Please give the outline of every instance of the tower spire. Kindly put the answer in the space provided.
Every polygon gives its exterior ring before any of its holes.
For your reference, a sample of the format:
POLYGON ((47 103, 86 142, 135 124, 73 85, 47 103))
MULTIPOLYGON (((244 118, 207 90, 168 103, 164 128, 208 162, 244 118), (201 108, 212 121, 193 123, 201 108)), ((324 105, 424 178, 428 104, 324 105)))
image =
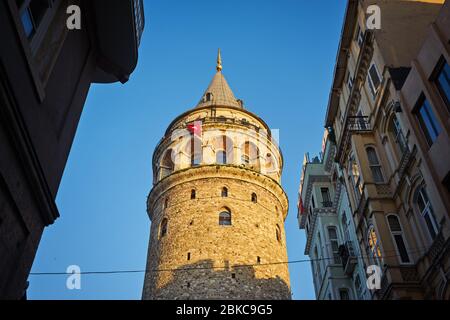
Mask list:
POLYGON ((222 63, 221 54, 220 47, 218 50, 217 63, 216 68, 217 72, 221 72, 222 68, 222 63))

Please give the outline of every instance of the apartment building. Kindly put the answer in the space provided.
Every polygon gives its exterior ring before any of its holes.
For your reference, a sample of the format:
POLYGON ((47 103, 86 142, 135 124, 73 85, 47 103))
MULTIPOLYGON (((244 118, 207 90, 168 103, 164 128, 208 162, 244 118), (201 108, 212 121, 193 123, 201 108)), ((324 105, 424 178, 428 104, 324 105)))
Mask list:
POLYGON ((55 199, 86 98, 92 83, 103 83, 126 82, 135 68, 138 60, 138 49, 144 26, 143 0, 131 0, 89 1, 83 0, 5 0, 0 2, 0 140, 0 299, 18 299, 26 297, 27 280, 44 228, 55 222, 59 215, 55 199), (79 27, 69 28, 67 22, 72 14, 79 14, 79 27))
POLYGON ((450 157, 448 100, 449 94, 448 60, 449 54, 449 3, 442 1, 355 1, 349 0, 336 63, 325 124, 336 143, 335 163, 342 169, 344 185, 348 193, 355 233, 364 266, 377 265, 382 272, 380 287, 369 291, 370 299, 448 299, 449 259, 449 201, 448 180, 450 157), (382 21, 380 30, 370 30, 366 28, 367 6, 377 4, 381 10, 382 21), (412 15, 415 23, 410 23, 412 15))

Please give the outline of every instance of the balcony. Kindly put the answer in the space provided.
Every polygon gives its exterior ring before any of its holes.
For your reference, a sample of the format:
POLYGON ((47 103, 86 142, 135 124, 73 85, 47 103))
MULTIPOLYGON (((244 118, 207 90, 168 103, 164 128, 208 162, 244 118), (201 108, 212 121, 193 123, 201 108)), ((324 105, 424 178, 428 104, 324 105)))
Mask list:
POLYGON ((339 255, 341 258, 342 264, 345 274, 350 275, 352 274, 354 270, 357 263, 357 259, 355 251, 353 245, 352 241, 347 241, 339 247, 339 255))
POLYGON ((347 130, 353 133, 358 132, 370 132, 371 130, 371 126, 369 121, 369 117, 365 116, 350 116, 347 118, 346 129, 347 130))
POLYGON ((344 150, 349 146, 350 139, 353 134, 367 133, 372 131, 372 127, 369 120, 369 116, 348 116, 340 138, 339 147, 337 151, 336 159, 340 162, 340 157, 345 154, 344 150))
POLYGON ((118 81, 125 83, 137 65, 138 55, 138 50, 145 23, 145 19, 143 7, 143 0, 111 0, 107 1, 92 1, 92 6, 94 10, 92 17, 95 21, 96 31, 95 36, 96 42, 95 44, 98 51, 97 64, 97 68, 94 74, 94 82, 99 83, 112 83, 118 81))

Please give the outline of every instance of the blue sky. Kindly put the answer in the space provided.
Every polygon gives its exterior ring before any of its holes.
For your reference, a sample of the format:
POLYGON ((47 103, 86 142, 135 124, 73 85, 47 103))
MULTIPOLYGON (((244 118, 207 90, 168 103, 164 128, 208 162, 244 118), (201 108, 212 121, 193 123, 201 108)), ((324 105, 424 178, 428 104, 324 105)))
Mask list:
MULTIPOLYGON (((346 1, 338 0, 307 1, 303 0, 231 0, 227 1, 197 0, 145 0, 146 29, 142 40, 138 67, 127 84, 93 85, 85 106, 57 197, 61 217, 45 231, 33 267, 33 272, 64 272, 69 265, 79 265, 82 271, 145 269, 150 223, 146 213, 146 198, 152 186, 151 158, 153 150, 170 122, 178 115, 195 106, 214 75, 217 47, 222 49, 223 72, 236 96, 244 100, 247 109, 261 116, 271 128, 280 130, 280 141, 285 161, 282 184, 289 197, 290 209, 286 224, 289 260, 305 259, 304 252, 305 238, 303 230, 299 230, 296 218, 296 201, 304 152, 320 152, 324 120, 346 1)), ((86 275, 82 277, 81 290, 66 290, 66 276, 30 276, 29 299, 140 299, 144 274, 138 274, 86 275)), ((315 299, 309 262, 290 265, 291 286, 295 299, 315 299)))

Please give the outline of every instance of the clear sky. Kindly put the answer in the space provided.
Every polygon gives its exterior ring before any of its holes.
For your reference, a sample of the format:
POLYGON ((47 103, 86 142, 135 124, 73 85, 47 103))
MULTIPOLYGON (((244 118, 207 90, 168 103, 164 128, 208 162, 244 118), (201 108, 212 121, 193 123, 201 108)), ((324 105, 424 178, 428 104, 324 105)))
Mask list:
MULTIPOLYGON (((57 197, 57 202, 61 216, 54 225, 45 230, 33 268, 33 272, 64 272, 69 265, 79 265, 82 271, 99 271, 145 269, 150 224, 146 211, 146 198, 152 186, 151 158, 154 149, 169 123, 178 115, 196 105, 214 74, 217 48, 222 50, 223 72, 236 97, 244 100, 247 109, 261 116, 271 128, 280 130, 280 142, 285 161, 282 183, 291 203, 286 224, 289 260, 305 259, 304 252, 305 240, 304 231, 298 228, 296 206, 302 161, 305 152, 319 153, 321 146, 324 120, 346 1, 342 0, 229 0, 225 1, 207 0, 145 0, 146 27, 141 45, 138 67, 127 84, 93 85, 85 106, 57 197)), ((140 299, 144 274, 83 275, 81 290, 66 290, 66 276, 30 276, 29 299, 140 299)), ((291 286, 295 299, 315 299, 309 262, 290 265, 291 286)))

